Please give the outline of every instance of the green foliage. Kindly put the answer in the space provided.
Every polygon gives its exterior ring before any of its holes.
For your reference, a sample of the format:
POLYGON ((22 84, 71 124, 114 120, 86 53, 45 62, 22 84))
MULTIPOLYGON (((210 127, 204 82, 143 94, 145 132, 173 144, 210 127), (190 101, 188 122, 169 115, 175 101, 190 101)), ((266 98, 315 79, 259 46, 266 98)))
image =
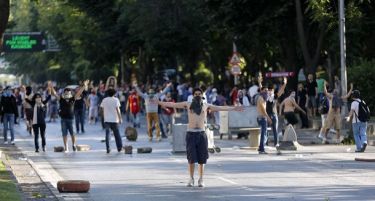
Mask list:
MULTIPOLYGON (((296 1, 301 3, 308 54, 316 54, 320 65, 325 66, 327 57, 331 58, 333 66, 337 66, 329 73, 334 73, 339 65, 338 16, 338 1, 320 0, 313 1, 303 0, 294 1, 286 0, 275 1, 257 0, 234 1, 230 0, 183 0, 108 0, 104 1, 94 0, 64 0, 18 0, 12 1, 9 31, 42 31, 53 36, 61 47, 61 52, 6 54, 6 59, 12 63, 11 71, 19 75, 23 74, 38 82, 43 82, 47 79, 68 83, 87 78, 97 81, 105 79, 108 75, 120 74, 120 57, 124 58, 124 77, 129 82, 131 73, 136 73, 140 80, 145 81, 161 69, 181 67, 179 74, 189 75, 193 82, 201 81, 218 84, 233 83, 225 75, 232 50, 232 42, 235 41, 239 52, 244 58, 247 64, 243 71, 244 75, 254 75, 258 71, 268 71, 271 66, 273 71, 298 71, 301 67, 308 66, 301 50, 296 21, 296 1), (324 30, 322 48, 316 52, 316 47, 322 30, 324 30)), ((356 63, 359 57, 373 58, 375 54, 375 45, 374 30, 375 22, 374 1, 346 1, 347 59, 348 66, 356 63)))
POLYGON ((375 94, 373 90, 373 88, 375 85, 375 59, 370 60, 366 60, 362 59, 361 60, 348 69, 348 80, 354 84, 354 89, 356 89, 360 91, 362 99, 365 100, 369 107, 372 115, 375 115, 375 94))

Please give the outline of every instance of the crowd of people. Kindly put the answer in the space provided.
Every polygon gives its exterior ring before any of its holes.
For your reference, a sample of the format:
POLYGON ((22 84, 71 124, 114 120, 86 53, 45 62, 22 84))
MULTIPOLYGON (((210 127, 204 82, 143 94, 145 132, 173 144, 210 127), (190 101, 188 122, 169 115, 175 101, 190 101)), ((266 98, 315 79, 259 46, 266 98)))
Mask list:
POLYGON ((309 74, 305 83, 299 82, 296 90, 288 84, 288 79, 282 78, 265 84, 261 76, 251 81, 251 86, 235 86, 231 89, 227 87, 221 88, 213 86, 198 86, 187 83, 177 83, 167 82, 160 86, 132 83, 119 86, 114 80, 96 85, 88 80, 83 81, 78 85, 57 88, 51 81, 40 87, 22 86, 14 88, 8 86, 4 88, 0 87, 0 106, 3 125, 4 143, 14 144, 14 124, 19 124, 21 119, 25 120, 27 131, 34 136, 35 152, 40 152, 39 135, 42 140, 42 151, 46 151, 46 123, 60 119, 64 148, 65 153, 69 151, 68 140, 70 134, 72 151, 76 151, 76 134, 85 132, 86 121, 90 124, 100 124, 105 131, 106 151, 110 154, 110 135, 112 130, 118 152, 122 151, 123 145, 118 126, 125 120, 132 124, 134 128, 139 128, 142 124, 146 126, 149 141, 158 141, 171 135, 171 128, 174 123, 174 115, 179 112, 188 116, 187 149, 187 155, 191 177, 187 186, 194 186, 194 163, 200 164, 198 185, 203 187, 203 166, 206 162, 208 157, 207 148, 207 138, 204 134, 205 124, 210 123, 220 126, 218 111, 225 110, 243 111, 243 107, 253 106, 257 108, 257 119, 261 132, 261 138, 258 150, 259 154, 267 154, 265 147, 268 143, 268 135, 267 128, 270 127, 273 134, 273 142, 275 147, 279 146, 280 131, 283 130, 282 125, 291 125, 295 127, 299 121, 295 113, 299 113, 301 129, 309 128, 309 118, 314 118, 321 114, 322 124, 318 137, 322 139, 322 143, 327 143, 327 135, 329 130, 333 128, 336 133, 335 143, 340 143, 342 139, 340 134, 341 124, 341 109, 345 101, 353 99, 347 121, 352 121, 354 137, 356 145, 356 152, 364 152, 367 146, 366 129, 369 111, 358 90, 353 90, 352 83, 348 94, 342 94, 340 83, 336 75, 334 84, 330 84, 319 76, 315 80, 313 75, 309 74), (147 122, 140 122, 139 115, 145 115, 147 122), (286 121, 280 124, 278 119, 282 115, 286 121), (8 141, 8 130, 11 134, 8 141))

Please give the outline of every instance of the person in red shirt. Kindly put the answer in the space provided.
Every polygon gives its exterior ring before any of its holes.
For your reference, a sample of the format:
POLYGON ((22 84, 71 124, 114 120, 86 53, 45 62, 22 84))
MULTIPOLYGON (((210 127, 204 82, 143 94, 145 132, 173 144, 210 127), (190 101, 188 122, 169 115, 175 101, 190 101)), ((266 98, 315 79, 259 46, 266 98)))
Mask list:
POLYGON ((133 124, 134 128, 138 127, 139 129, 140 127, 139 119, 137 115, 140 111, 140 99, 137 93, 134 89, 132 89, 128 98, 126 109, 126 111, 130 110, 131 115, 132 113, 133 120, 133 124))
POLYGON ((230 93, 231 103, 232 105, 236 105, 235 104, 237 100, 238 94, 238 90, 237 86, 234 86, 230 93))

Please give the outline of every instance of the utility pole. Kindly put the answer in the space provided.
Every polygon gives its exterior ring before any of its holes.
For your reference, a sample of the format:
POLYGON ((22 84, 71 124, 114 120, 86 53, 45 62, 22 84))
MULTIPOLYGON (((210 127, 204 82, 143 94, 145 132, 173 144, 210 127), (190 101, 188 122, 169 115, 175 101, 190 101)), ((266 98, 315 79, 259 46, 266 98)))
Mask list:
MULTIPOLYGON (((346 61, 346 49, 345 30, 345 13, 344 0, 339 0, 339 26, 340 46, 340 58, 341 76, 341 80, 342 94, 347 94, 347 80, 346 61)), ((343 109, 343 114, 346 114, 347 112, 347 108, 345 103, 343 109)))

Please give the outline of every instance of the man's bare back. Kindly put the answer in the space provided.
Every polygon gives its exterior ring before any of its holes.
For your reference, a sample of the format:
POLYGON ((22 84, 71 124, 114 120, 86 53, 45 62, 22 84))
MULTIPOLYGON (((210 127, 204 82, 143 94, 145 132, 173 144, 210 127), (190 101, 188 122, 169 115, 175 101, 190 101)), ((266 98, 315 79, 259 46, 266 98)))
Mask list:
POLYGON ((296 104, 295 105, 295 100, 289 97, 284 100, 285 101, 284 104, 284 112, 294 112, 296 108, 295 106, 296 104))

